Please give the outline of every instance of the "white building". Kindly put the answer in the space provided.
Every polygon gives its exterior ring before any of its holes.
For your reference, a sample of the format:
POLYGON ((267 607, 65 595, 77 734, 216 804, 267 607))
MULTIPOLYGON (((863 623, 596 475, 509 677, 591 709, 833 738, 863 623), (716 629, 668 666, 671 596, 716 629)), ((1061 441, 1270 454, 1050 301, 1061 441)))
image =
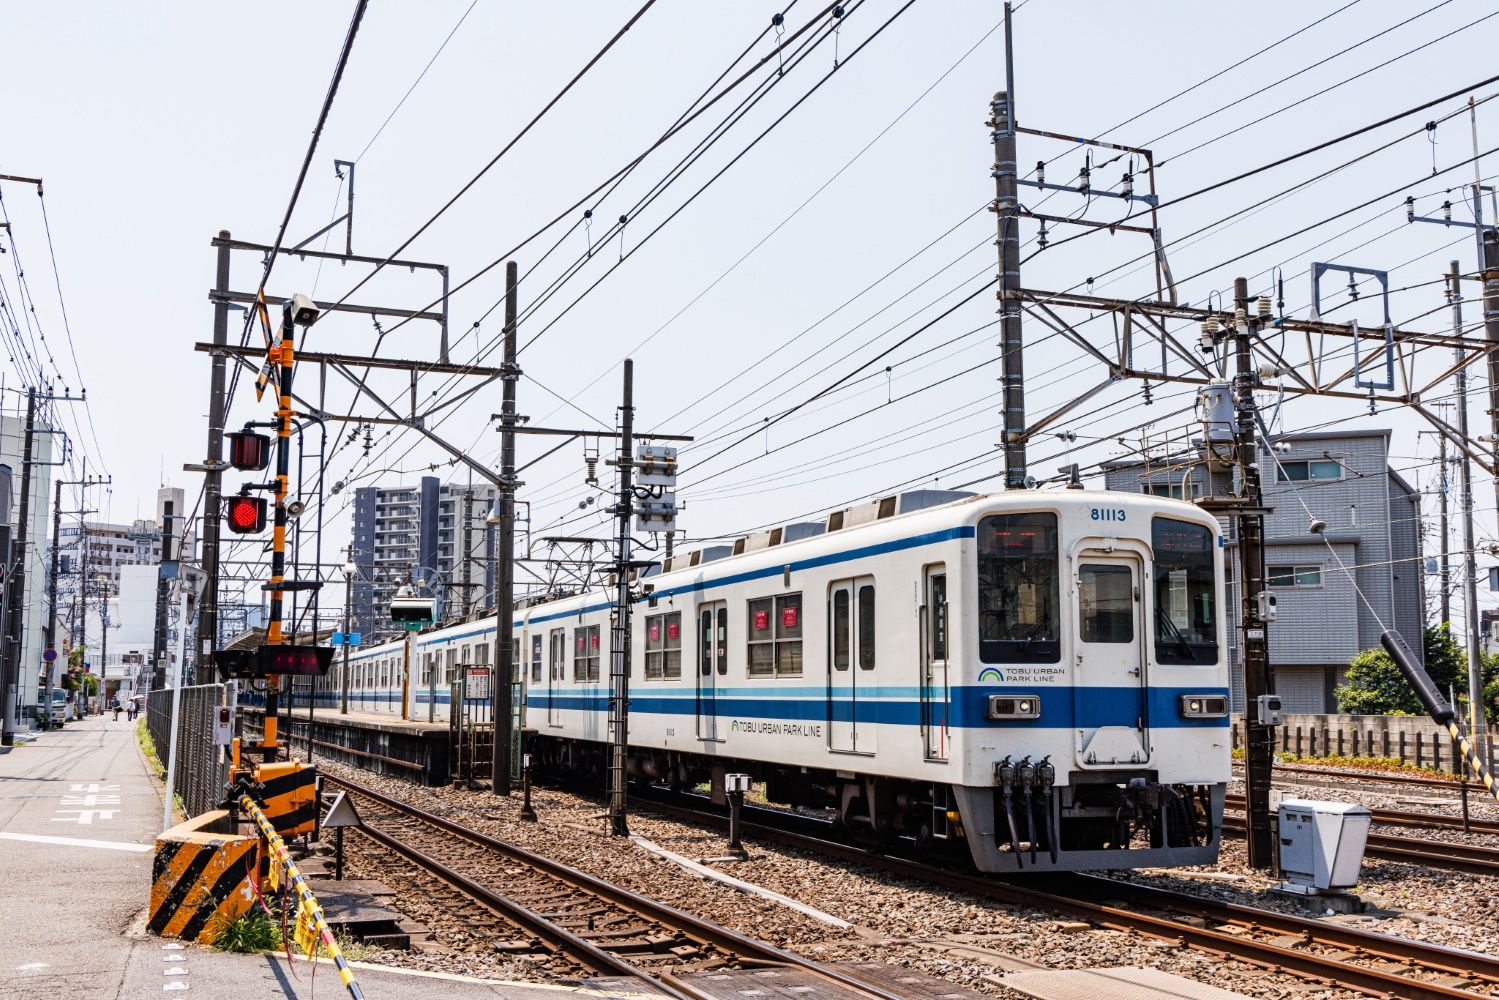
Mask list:
MULTIPOLYGON (((33 427, 31 480, 28 515, 25 577, 27 584, 23 614, 23 630, 16 691, 18 706, 30 706, 40 703, 40 673, 43 666, 42 654, 46 647, 47 602, 44 598, 48 567, 52 490, 53 460, 55 435, 39 419, 33 427)), ((0 463, 11 470, 13 496, 10 510, 3 513, 11 528, 13 539, 17 537, 21 503, 25 417, 7 414, 0 416, 0 463)), ((18 721, 27 714, 23 711, 18 714, 18 721)))

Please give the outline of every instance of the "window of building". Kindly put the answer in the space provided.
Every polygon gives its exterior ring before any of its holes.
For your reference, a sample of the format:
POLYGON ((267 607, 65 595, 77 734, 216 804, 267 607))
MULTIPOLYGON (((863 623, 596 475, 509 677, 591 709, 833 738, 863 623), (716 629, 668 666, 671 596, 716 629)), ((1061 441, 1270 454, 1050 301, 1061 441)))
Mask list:
POLYGON ((1272 587, 1283 588, 1318 588, 1323 586, 1321 565, 1281 565, 1267 567, 1267 584, 1272 587))
POLYGON ((748 603, 749 621, 749 676, 800 676, 802 671, 802 596, 799 592, 752 600, 748 603))
POLYGON ((1152 535, 1156 658, 1163 663, 1211 665, 1218 661, 1214 573, 1214 532, 1208 527, 1159 516, 1152 521, 1152 535))
POLYGON ((597 682, 600 678, 600 639, 601 627, 596 625, 574 628, 574 648, 575 680, 579 682, 597 682))
POLYGON ((1047 511, 1021 514, 993 515, 981 519, 978 529, 978 583, 980 658, 985 663, 1018 662, 1056 662, 1060 659, 1059 562, 1056 515, 1047 511))
POLYGON ((1279 470, 1278 479, 1283 482, 1288 481, 1292 482, 1338 480, 1343 478, 1343 467, 1340 462, 1333 460, 1290 460, 1277 462, 1279 470))
POLYGON ((1191 502, 1201 496, 1201 486, 1192 480, 1184 482, 1160 482, 1146 483, 1144 487, 1144 494, 1191 502))
POLYGON ((681 612, 671 612, 646 616, 645 676, 646 680, 681 679, 681 612))

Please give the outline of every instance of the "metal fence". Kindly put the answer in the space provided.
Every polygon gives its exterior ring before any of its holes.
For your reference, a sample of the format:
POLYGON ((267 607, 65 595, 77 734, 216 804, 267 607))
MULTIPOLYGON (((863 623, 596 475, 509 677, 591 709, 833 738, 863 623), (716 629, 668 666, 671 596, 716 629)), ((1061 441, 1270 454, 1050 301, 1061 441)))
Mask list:
MULTIPOLYGON (((182 687, 179 709, 174 791, 182 800, 189 819, 219 807, 224 798, 224 786, 228 779, 228 762, 220 747, 215 746, 212 741, 216 709, 224 703, 225 689, 221 684, 182 687)), ((163 766, 167 766, 169 755, 169 737, 173 695, 172 689, 150 691, 147 704, 147 726, 163 766)))

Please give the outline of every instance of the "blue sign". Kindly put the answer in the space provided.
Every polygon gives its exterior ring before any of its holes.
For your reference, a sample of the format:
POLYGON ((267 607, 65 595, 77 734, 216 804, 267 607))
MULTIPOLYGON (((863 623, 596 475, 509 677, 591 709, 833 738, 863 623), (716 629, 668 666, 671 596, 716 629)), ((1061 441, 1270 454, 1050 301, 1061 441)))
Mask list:
POLYGON ((362 635, 356 632, 350 633, 334 632, 330 639, 330 645, 337 646, 347 645, 356 647, 361 645, 362 635))
POLYGON ((47 648, 43 653, 43 660, 47 663, 53 663, 57 658, 58 654, 56 648, 47 648))

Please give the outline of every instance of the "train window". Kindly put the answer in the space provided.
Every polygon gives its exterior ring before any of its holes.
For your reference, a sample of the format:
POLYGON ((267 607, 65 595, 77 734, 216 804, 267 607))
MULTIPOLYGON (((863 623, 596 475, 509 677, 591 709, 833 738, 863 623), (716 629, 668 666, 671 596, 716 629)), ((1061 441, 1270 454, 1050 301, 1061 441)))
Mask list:
POLYGON ((858 620, 859 636, 858 665, 861 670, 873 670, 875 665, 875 588, 871 583, 858 587, 858 620))
POLYGON ((717 673, 722 676, 727 674, 727 663, 728 655, 727 632, 728 611, 726 606, 721 606, 717 612, 717 644, 718 652, 717 673))
POLYGON ((832 605, 833 647, 833 665, 836 670, 845 671, 849 669, 850 661, 850 640, 849 617, 852 610, 848 590, 840 588, 834 592, 832 605))
POLYGON ((1209 527, 1169 518, 1156 517, 1152 523, 1152 536, 1154 588, 1155 654, 1159 663, 1213 665, 1218 659, 1214 569, 1215 534, 1209 527))
POLYGON ((749 601, 749 676, 800 676, 802 672, 802 594, 793 593, 749 601))
MULTIPOLYGON (((451 683, 456 674, 456 666, 458 662, 458 649, 450 647, 447 651, 444 679, 444 683, 451 683)), ((467 659, 465 647, 465 660, 467 659)))
POLYGON ((565 629, 553 629, 550 633, 549 677, 554 680, 565 680, 566 672, 566 652, 565 629))
POLYGON ((645 623, 646 633, 645 676, 646 680, 681 679, 681 611, 646 616, 645 623))
POLYGON ((1047 512, 984 516, 978 525, 978 596, 980 659, 987 663, 1060 661, 1059 564, 1056 514, 1047 512))
POLYGON ((539 683, 541 679, 542 659, 543 661, 542 650, 543 640, 539 634, 532 637, 531 681, 539 683))
POLYGON ((1081 641, 1091 643, 1128 643, 1134 640, 1135 605, 1133 571, 1129 566, 1116 564, 1081 564, 1079 568, 1081 641))
POLYGON ((598 681, 600 677, 600 626, 594 625, 574 629, 574 648, 575 680, 579 682, 598 681))
POLYGON ((947 660, 947 631, 948 625, 946 585, 946 575, 941 573, 932 573, 929 579, 929 599, 931 607, 931 635, 932 659, 939 662, 947 660))

